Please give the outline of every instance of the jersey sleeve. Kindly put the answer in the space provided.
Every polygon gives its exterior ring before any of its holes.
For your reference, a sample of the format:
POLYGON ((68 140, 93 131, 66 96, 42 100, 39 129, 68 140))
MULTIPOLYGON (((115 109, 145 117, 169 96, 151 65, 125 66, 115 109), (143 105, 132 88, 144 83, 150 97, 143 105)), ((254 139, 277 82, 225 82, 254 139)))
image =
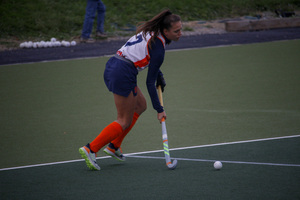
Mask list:
POLYGON ((161 74, 160 67, 162 64, 164 60, 165 50, 163 45, 161 41, 157 38, 156 38, 151 47, 152 48, 148 47, 150 56, 150 62, 149 64, 147 78, 146 83, 149 95, 150 95, 151 101, 154 109, 159 113, 163 112, 164 110, 159 101, 158 96, 155 84, 159 73, 160 74, 161 74))

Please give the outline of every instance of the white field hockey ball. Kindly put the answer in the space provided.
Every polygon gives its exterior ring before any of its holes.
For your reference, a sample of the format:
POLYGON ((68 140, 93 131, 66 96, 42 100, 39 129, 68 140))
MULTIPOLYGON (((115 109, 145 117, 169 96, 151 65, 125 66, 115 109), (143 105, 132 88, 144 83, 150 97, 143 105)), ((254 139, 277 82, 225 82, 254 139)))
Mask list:
POLYGON ((34 42, 32 46, 33 48, 37 48, 38 47, 37 42, 34 42))
POLYGON ((71 46, 75 46, 76 45, 76 41, 71 41, 71 46))
POLYGON ((51 41, 52 42, 56 42, 56 38, 51 38, 50 42, 51 41))
POLYGON ((24 48, 25 47, 25 43, 24 42, 20 44, 20 48, 24 48))
POLYGON ((214 168, 218 170, 220 170, 222 167, 222 163, 220 161, 216 161, 215 163, 214 161, 214 168))

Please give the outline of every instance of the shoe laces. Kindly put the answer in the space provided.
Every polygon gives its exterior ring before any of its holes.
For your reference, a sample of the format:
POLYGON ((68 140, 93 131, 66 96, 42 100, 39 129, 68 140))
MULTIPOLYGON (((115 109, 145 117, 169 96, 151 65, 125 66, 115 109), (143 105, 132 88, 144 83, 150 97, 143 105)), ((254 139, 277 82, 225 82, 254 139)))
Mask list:
POLYGON ((90 151, 90 156, 93 161, 96 162, 96 154, 91 152, 90 151))
POLYGON ((115 154, 120 157, 124 157, 123 156, 121 148, 117 148, 119 149, 115 150, 115 154))
POLYGON ((123 157, 122 151, 121 147, 120 147, 116 149, 113 143, 111 143, 110 142, 109 147, 114 153, 116 155, 119 157, 123 157))

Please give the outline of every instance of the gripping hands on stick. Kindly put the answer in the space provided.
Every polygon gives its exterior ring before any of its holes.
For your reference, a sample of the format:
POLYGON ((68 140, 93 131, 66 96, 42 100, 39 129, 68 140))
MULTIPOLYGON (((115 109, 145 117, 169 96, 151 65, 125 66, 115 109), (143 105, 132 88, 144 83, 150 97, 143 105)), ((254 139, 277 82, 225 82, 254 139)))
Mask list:
MULTIPOLYGON (((164 117, 161 121, 162 129, 162 135, 164 151, 165 158, 167 167, 170 169, 175 169, 177 165, 177 160, 175 159, 172 164, 169 151, 168 143, 168 139, 166 127, 165 119, 164 117)), ((163 102, 162 91, 161 86, 158 86, 158 94, 161 105, 162 106, 163 106, 163 102)))

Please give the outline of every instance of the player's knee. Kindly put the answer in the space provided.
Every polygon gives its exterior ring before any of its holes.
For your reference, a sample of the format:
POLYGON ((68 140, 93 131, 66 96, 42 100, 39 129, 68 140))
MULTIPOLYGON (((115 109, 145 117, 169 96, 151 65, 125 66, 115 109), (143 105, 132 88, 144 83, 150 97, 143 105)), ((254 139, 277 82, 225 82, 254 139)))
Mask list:
POLYGON ((128 121, 125 123, 124 124, 123 130, 124 130, 128 128, 129 128, 132 122, 132 120, 128 121))
POLYGON ((130 127, 131 123, 132 123, 132 119, 128 120, 130 119, 118 119, 117 122, 122 126, 123 130, 128 129, 126 128, 130 127))

